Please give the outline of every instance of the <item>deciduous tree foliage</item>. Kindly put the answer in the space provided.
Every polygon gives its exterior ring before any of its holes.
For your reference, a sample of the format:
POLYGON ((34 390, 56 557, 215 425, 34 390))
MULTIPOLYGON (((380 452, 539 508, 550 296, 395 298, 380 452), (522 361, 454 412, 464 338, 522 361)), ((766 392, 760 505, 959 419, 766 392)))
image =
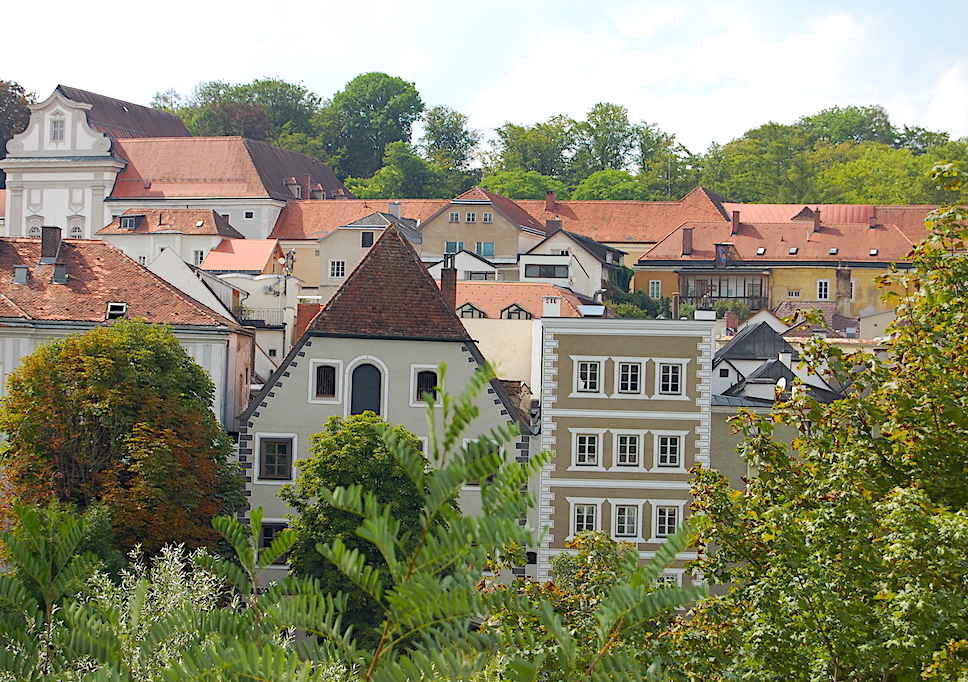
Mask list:
MULTIPOLYGON (((34 95, 25 91, 23 87, 13 81, 0 80, 0 159, 6 156, 6 142, 25 129, 29 121, 30 111, 28 105, 33 102, 34 95)), ((0 169, 0 189, 5 188, 5 173, 0 169)))
POLYGON ((9 436, 2 449, 3 467, 18 500, 41 505, 51 500, 72 504, 81 510, 100 502, 110 510, 118 543, 124 549, 139 543, 150 553, 168 542, 183 542, 193 547, 217 540, 209 524, 216 515, 237 510, 242 505, 240 472, 226 461, 233 447, 211 410, 214 388, 207 374, 184 351, 168 327, 124 320, 41 346, 10 375, 7 395, 0 404, 0 428, 9 436))

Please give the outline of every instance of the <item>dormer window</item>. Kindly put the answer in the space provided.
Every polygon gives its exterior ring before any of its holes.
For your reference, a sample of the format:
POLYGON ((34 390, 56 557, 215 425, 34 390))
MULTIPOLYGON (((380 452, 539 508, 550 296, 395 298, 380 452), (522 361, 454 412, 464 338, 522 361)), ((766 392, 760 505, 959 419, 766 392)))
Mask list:
POLYGON ((105 319, 110 320, 123 319, 127 317, 128 308, 127 303, 121 302, 108 302, 105 319))
POLYGON ((41 235, 41 231, 40 226, 33 225, 28 230, 28 237, 35 238, 39 238, 41 235))
POLYGON ((65 120, 62 118, 51 118, 50 138, 52 142, 63 142, 65 138, 65 120))
POLYGON ((831 247, 829 250, 829 255, 836 255, 838 252, 838 247, 831 247))
POLYGON ((137 225, 137 216, 122 216, 120 219, 120 229, 131 230, 136 229, 137 225))

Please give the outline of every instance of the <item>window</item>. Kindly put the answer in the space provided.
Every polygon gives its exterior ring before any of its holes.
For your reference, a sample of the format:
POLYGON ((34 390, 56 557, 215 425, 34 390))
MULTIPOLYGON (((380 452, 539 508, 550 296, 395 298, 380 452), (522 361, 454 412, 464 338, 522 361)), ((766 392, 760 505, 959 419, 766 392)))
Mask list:
POLYGON ((557 255, 566 256, 570 255, 570 249, 564 248, 566 249, 553 249, 552 252, 553 255, 557 255))
POLYGON ((336 398, 336 367, 332 365, 316 365, 315 370, 315 398, 336 398))
POLYGON ((568 279, 568 265, 551 265, 525 264, 525 278, 545 278, 568 279))
POLYGON ((107 309, 105 319, 108 320, 122 319, 127 317, 128 308, 126 303, 122 302, 109 302, 107 305, 107 309))
POLYGON ((856 289, 857 279, 850 279, 850 301, 855 303, 856 299, 856 289))
POLYGON ((120 229, 131 230, 136 229, 138 217, 136 216, 121 216, 120 221, 120 229))
POLYGON ((72 225, 70 229, 69 238, 74 239, 79 239, 83 237, 82 229, 80 225, 72 225))
MULTIPOLYGON (((269 548, 274 540, 287 529, 287 523, 275 523, 277 522, 268 523, 264 522, 261 529, 259 546, 262 550, 269 548)), ((288 551, 273 561, 274 565, 286 564, 288 559, 288 551)))
POLYGON ((476 242, 476 254, 481 257, 494 257, 495 253, 495 246, 494 242, 476 242))
POLYGON ((638 517, 639 507, 635 505, 620 504, 615 506, 615 520, 614 535, 617 537, 638 537, 638 517))
POLYGON ((230 214, 220 214, 223 219, 229 220, 230 218, 230 214))
POLYGON ((800 298, 801 293, 800 290, 788 290, 788 298, 800 298))
POLYGON ((681 453, 681 437, 677 435, 656 435, 656 467, 681 468, 682 464, 681 453))
POLYGON ((798 247, 793 246, 789 250, 789 255, 796 255, 798 252, 798 247))
POLYGON ((655 532, 655 537, 660 538, 666 538, 675 533, 679 525, 680 509, 678 506, 657 506, 655 508, 656 521, 655 532))
POLYGON ((458 313, 459 317, 466 318, 485 318, 486 314, 481 310, 472 304, 468 302, 459 307, 456 312, 458 313))
POLYGON ((640 466, 641 441, 641 436, 637 434, 616 434, 615 461, 615 465, 623 467, 636 467, 640 466))
POLYGON ((830 282, 828 279, 821 279, 817 281, 817 300, 829 300, 829 296, 830 282))
POLYGON ((245 211, 244 214, 244 218, 247 219, 254 219, 254 212, 252 211, 245 211))
POLYGON ((267 439, 260 440, 260 479, 291 480, 292 476, 292 439, 267 439))
POLYGON ((268 349, 268 357, 272 358, 277 357, 277 353, 278 353, 277 349, 273 348, 269 348, 271 349, 268 349))
POLYGON ((201 265, 204 259, 204 251, 200 250, 193 250, 193 264, 197 267, 201 265))
POLYGON ((329 277, 335 279, 345 278, 346 274, 346 266, 345 261, 329 261, 329 277))
POLYGON ((766 251, 766 247, 759 247, 758 249, 757 247, 756 255, 760 256, 765 255, 766 251))
POLYGON ((599 466, 599 436, 596 434, 577 434, 575 441, 575 466, 599 466))
POLYGON ((147 257, 144 255, 138 255, 137 257, 137 261, 140 265, 144 266, 146 265, 147 257))
POLYGON ((601 361, 579 361, 577 364, 577 371, 576 392, 583 393, 597 393, 601 392, 600 383, 601 361))
POLYGON ((378 415, 381 414, 382 394, 382 375, 379 369, 373 364, 365 363, 354 368, 351 379, 352 383, 350 414, 360 414, 366 411, 371 411, 378 415))
POLYGON ((472 223, 476 222, 476 213, 472 212, 467 212, 465 216, 465 222, 468 223, 472 223))
POLYGON ((457 253, 464 250, 464 241, 449 241, 445 243, 445 253, 457 253))
POLYGON ((431 402, 436 403, 438 399, 438 375, 436 371, 424 369, 416 371, 415 382, 415 389, 412 401, 413 405, 425 405, 427 401, 424 394, 429 394, 431 402))
POLYGON ((62 118, 53 118, 51 121, 51 141, 58 142, 64 141, 65 136, 65 120, 62 118))
POLYGON ((724 367, 719 369, 719 377, 724 378, 728 378, 729 376, 729 369, 724 367))
POLYGON ((482 222, 485 223, 493 223, 493 213, 489 212, 484 212, 482 215, 482 222))
POLYGON ((368 248, 373 246, 374 240, 374 232, 370 231, 363 231, 361 234, 361 248, 368 248))
POLYGON ((597 529, 597 505, 593 504, 576 504, 574 507, 574 533, 576 534, 585 531, 593 531, 597 529))
POLYGON ((455 223, 459 222, 459 212, 449 212, 449 218, 448 222, 455 223))
POLYGON ((37 238, 41 237, 41 228, 38 226, 31 226, 28 230, 28 237, 37 238))
POLYGON ((682 365, 678 364, 664 363, 660 363, 659 368, 659 393, 665 395, 682 395, 682 365))
POLYGON ((661 298, 661 280, 650 280, 649 285, 649 297, 653 299, 661 298))
POLYGON ((496 272, 492 271, 468 271, 464 274, 466 279, 472 281, 496 281, 496 272))
POLYGON ((533 315, 528 311, 522 307, 516 304, 513 304, 501 311, 501 319, 521 319, 523 320, 532 319, 533 315))
POLYGON ((637 394, 641 392, 641 364, 633 362, 618 362, 618 392, 626 394, 637 394))

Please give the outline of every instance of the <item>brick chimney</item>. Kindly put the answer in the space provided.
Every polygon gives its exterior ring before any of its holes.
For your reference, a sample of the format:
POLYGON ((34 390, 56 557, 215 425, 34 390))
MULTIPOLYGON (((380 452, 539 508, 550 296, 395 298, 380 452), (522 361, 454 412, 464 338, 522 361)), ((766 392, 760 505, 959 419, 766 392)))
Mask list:
POLYGON ((693 249, 693 228, 683 228, 682 233, 682 256, 691 256, 693 249))
POLYGON ((456 294, 457 272, 455 265, 455 254, 445 254, 442 265, 440 285, 441 289, 441 294, 449 310, 456 311, 456 294))
POLYGON ((734 334, 736 333, 738 325, 738 317, 736 313, 732 311, 727 311, 725 315, 725 325, 727 332, 731 332, 734 334))
POLYGON ((552 190, 547 190, 545 200, 545 211, 550 212, 555 212, 556 208, 556 191, 552 190))
POLYGON ((877 219, 876 214, 872 213, 869 217, 869 229, 875 229, 878 223, 877 219))
POLYGON ((51 264, 56 263, 61 243, 61 228, 54 226, 41 226, 41 251, 40 264, 51 264))
POLYGON ((302 188, 301 195, 302 199, 310 199, 314 198, 311 192, 311 177, 308 173, 303 175, 302 188))
POLYGON ((559 219, 550 219, 545 221, 546 223, 546 229, 545 231, 546 237, 549 237, 557 232, 562 229, 562 221, 559 219))
POLYGON ((736 210, 732 210, 731 227, 731 236, 737 235, 740 223, 740 211, 736 210))
POLYGON ((820 211, 819 207, 814 211, 813 222, 813 232, 816 233, 820 231, 821 227, 821 218, 820 211))

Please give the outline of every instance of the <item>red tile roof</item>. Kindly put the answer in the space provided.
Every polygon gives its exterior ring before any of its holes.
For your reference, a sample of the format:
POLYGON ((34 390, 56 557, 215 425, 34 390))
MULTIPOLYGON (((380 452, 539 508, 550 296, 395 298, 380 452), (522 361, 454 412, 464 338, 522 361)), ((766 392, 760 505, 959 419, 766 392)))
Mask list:
MULTIPOLYGON (((336 201, 297 201, 286 205, 281 212, 270 237, 285 240, 316 239, 335 230, 340 226, 347 225, 376 211, 388 211, 388 200, 373 200, 351 199, 336 201)), ((418 220, 422 222, 448 204, 447 200, 401 199, 396 201, 401 204, 401 217, 418 220)))
POLYGON ((544 221, 537 219, 513 200, 499 194, 480 187, 475 187, 454 198, 453 203, 473 202, 477 203, 488 202, 497 210, 514 223, 523 228, 535 230, 544 236, 546 226, 544 221))
POLYGON ((190 133, 178 116, 168 111, 146 107, 63 85, 58 85, 56 90, 68 99, 93 105, 88 114, 88 122, 92 128, 114 139, 169 137, 189 137, 190 133))
POLYGON ((99 230, 96 234, 134 234, 175 233, 195 235, 219 235, 230 238, 244 239, 244 236, 232 227, 225 218, 213 210, 195 209, 128 209, 123 215, 141 217, 134 229, 121 229, 119 215, 109 225, 99 230))
POLYGON ((310 184, 322 183, 329 197, 334 190, 345 189, 329 168, 317 159, 257 141, 233 137, 183 137, 117 140, 115 144, 116 151, 129 163, 117 178, 112 198, 267 197, 283 201, 294 201, 295 197, 286 186, 286 177, 295 175, 300 183, 305 175, 310 176, 310 184))
POLYGON ((271 239, 261 240, 240 238, 242 239, 224 239, 213 249, 209 252, 200 266, 202 270, 218 272, 248 272, 261 273, 274 270, 274 260, 281 255, 277 239, 271 239))
POLYGON ((407 239, 394 227, 385 231, 354 271, 309 326, 308 333, 367 338, 381 338, 450 341, 466 341, 471 340, 454 311, 449 309, 438 288, 407 239))
POLYGON ((489 318, 500 319, 502 311, 512 304, 516 304, 528 311, 534 318, 542 318, 544 307, 543 296, 557 296, 561 298, 560 317, 582 317, 577 307, 583 303, 573 292, 549 283, 469 281, 458 281, 456 303, 458 309, 466 303, 470 303, 483 312, 489 318))
POLYGON ((0 237, 0 316, 25 319, 91 322, 104 322, 109 303, 126 303, 128 318, 143 318, 149 322, 191 326, 214 326, 240 328, 237 324, 191 298, 102 240, 65 240, 61 242, 58 262, 65 264, 68 277, 66 285, 52 283, 55 265, 40 265, 41 239, 0 237), (13 283, 15 265, 29 265, 29 278, 26 284, 13 283))

